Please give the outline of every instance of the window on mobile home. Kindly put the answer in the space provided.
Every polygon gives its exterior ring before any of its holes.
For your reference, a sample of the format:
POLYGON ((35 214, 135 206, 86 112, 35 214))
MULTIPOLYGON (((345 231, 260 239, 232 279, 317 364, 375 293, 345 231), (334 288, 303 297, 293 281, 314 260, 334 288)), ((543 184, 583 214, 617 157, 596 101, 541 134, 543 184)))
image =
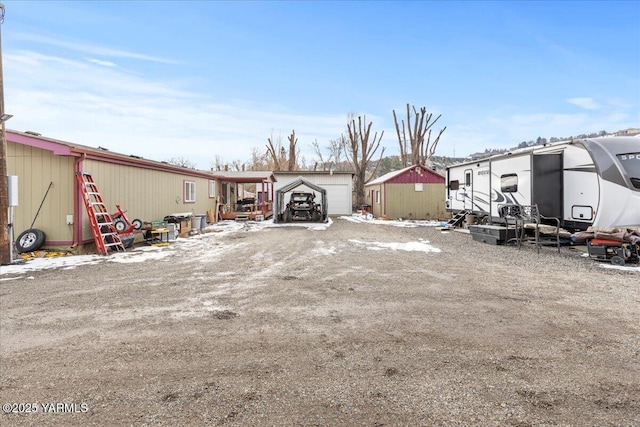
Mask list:
POLYGON ((459 181, 457 180, 452 180, 454 181, 450 181, 449 185, 449 189, 453 191, 455 191, 459 190, 459 181))
POLYGON ((184 181, 184 202, 187 203, 194 203, 196 200, 196 183, 192 181, 184 181))
POLYGON ((508 193, 514 193, 518 191, 518 179, 517 174, 506 174, 501 176, 501 191, 508 193))
POLYGON ((465 175, 465 186, 471 186, 472 182, 472 173, 470 172, 466 172, 465 175))

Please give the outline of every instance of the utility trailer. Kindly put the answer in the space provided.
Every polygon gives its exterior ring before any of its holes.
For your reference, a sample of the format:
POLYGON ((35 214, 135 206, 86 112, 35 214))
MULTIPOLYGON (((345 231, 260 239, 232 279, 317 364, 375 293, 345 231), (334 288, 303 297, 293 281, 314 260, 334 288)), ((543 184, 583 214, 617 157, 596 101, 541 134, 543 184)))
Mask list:
POLYGON ((486 222, 500 222, 498 205, 503 204, 537 205, 541 215, 559 219, 562 227, 571 230, 585 230, 590 226, 607 228, 618 227, 640 227, 640 137, 604 137, 557 142, 521 149, 479 160, 465 162, 447 168, 447 211, 455 213, 465 210, 486 222))

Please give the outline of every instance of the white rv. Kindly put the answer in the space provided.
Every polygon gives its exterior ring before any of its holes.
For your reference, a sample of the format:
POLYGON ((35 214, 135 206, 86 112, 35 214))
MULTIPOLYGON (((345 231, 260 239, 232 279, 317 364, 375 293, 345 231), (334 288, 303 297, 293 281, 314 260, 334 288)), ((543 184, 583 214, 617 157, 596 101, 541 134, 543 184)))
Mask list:
POLYGON ((563 227, 573 230, 585 230, 588 226, 607 227, 640 227, 640 137, 604 137, 552 143, 521 149, 479 160, 466 162, 447 168, 447 210, 456 213, 466 211, 480 218, 492 221, 498 217, 498 204, 509 203, 528 205, 537 204, 541 215, 559 218, 563 227))

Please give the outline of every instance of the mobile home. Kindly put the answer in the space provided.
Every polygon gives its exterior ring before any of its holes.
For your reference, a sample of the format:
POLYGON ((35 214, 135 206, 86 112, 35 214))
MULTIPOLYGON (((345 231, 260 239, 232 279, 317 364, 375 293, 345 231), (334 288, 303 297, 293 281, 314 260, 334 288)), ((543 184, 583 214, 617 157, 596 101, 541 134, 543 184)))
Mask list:
POLYGON ((537 204, 541 215, 559 218, 563 227, 573 230, 585 230, 588 226, 605 227, 640 227, 640 137, 604 137, 559 142, 520 149, 480 160, 466 162, 447 168, 447 211, 452 212, 467 212, 490 221, 498 218, 498 205, 506 203, 525 205, 537 204))

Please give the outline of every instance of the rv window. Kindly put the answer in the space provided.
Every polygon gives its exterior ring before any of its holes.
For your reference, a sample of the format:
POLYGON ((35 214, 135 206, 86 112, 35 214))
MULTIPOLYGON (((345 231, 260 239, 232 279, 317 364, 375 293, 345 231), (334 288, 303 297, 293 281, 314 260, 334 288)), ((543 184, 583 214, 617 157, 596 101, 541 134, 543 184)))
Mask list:
POLYGON ((472 182, 471 177, 472 177, 471 172, 466 172, 465 175, 465 186, 471 186, 472 182))
POLYGON ((634 186, 635 188, 640 188, 640 153, 630 153, 626 154, 621 154, 617 156, 624 170, 634 186))
POLYGON ((518 191, 518 179, 517 174, 506 174, 501 176, 501 191, 508 193, 514 193, 518 191))
POLYGON ((455 191, 457 191, 459 188, 459 181, 457 180, 453 180, 455 181, 450 181, 449 185, 449 189, 455 191))

